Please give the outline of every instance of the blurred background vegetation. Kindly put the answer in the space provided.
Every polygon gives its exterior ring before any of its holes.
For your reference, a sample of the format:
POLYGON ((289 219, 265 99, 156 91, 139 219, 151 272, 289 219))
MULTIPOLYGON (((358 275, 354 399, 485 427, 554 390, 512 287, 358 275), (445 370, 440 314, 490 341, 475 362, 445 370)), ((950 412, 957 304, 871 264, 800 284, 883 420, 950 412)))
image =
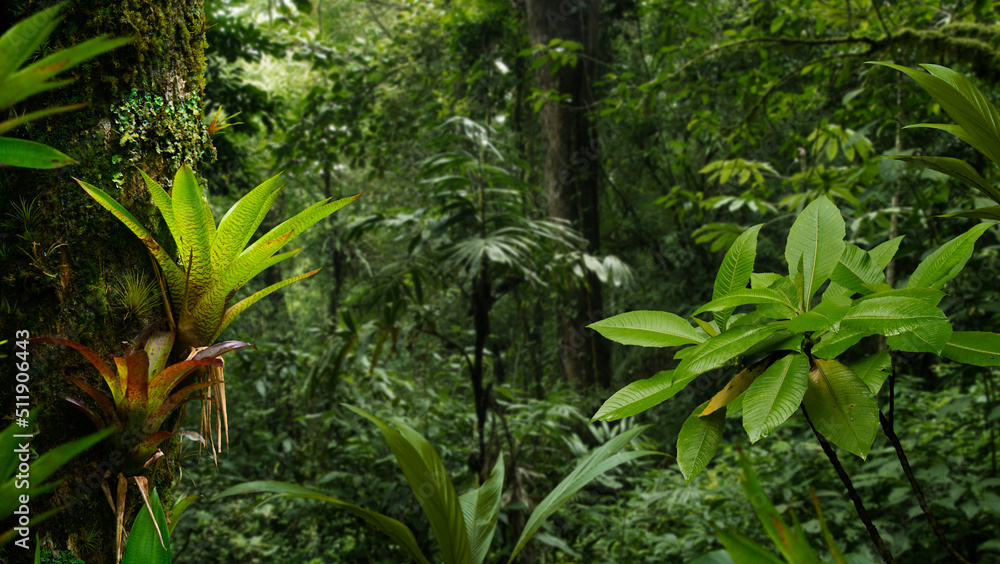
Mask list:
MULTIPOLYGON (((672 366, 664 351, 591 342, 586 323, 627 310, 691 311, 710 298, 716 270, 729 244, 747 227, 763 222, 757 271, 784 272, 782 238, 797 212, 815 197, 830 196, 847 218, 847 239, 864 248, 904 235, 896 269, 908 273, 929 250, 969 228, 972 220, 935 217, 977 205, 973 191, 940 174, 881 158, 882 154, 948 155, 966 159, 994 183, 998 173, 970 148, 932 129, 901 129, 907 122, 951 122, 920 88, 895 71, 863 64, 871 60, 944 64, 966 74, 993 100, 1000 91, 998 15, 990 1, 783 0, 779 1, 575 0, 207 0, 205 124, 220 110, 240 123, 219 132, 201 169, 216 218, 257 183, 283 170, 286 189, 271 217, 285 217, 322 197, 365 196, 301 235, 307 251, 251 280, 250 291, 318 267, 323 271, 256 304, 222 336, 256 343, 259 350, 227 356, 230 444, 217 466, 186 441, 174 496, 203 495, 184 515, 171 540, 175 562, 399 562, 404 555, 352 515, 316 502, 280 498, 249 510, 250 498, 206 499, 234 484, 252 480, 293 481, 408 523, 427 554, 433 554, 430 531, 376 428, 342 407, 350 403, 381 417, 400 417, 434 444, 461 491, 474 486, 502 450, 509 469, 492 562, 510 553, 528 511, 590 450, 625 429, 651 422, 640 446, 670 454, 683 419, 732 375, 723 370, 710 372, 670 402, 618 424, 587 423, 602 401, 618 388, 672 366), (568 216, 553 206, 570 194, 568 216)), ((727 528, 767 541, 738 483, 737 444, 747 453, 779 511, 794 510, 807 533, 820 537, 808 490, 815 489, 834 534, 852 562, 876 562, 876 554, 845 492, 800 414, 753 446, 731 425, 715 463, 686 485, 671 456, 642 458, 595 481, 550 520, 523 559, 532 562, 687 562, 720 547, 714 529, 727 528)), ((895 397, 896 427, 929 500, 953 545, 973 562, 1000 562, 1000 477, 997 472, 997 371, 910 356, 900 364, 895 397)), ((887 440, 880 434, 867 460, 841 456, 889 546, 900 562, 948 562, 919 509, 887 440)), ((960 330, 997 330, 999 250, 995 229, 982 237, 966 271, 949 284, 942 307, 960 330)), ((139 311, 137 326, 157 315, 139 311)))

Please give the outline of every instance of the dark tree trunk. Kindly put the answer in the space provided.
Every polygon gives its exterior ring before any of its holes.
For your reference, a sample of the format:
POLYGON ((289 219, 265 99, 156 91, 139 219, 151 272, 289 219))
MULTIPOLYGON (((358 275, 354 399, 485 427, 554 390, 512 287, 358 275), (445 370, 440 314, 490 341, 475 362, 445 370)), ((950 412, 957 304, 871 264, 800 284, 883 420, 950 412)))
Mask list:
MULTIPOLYGON (((600 252, 600 228, 598 200, 600 167, 592 82, 595 77, 601 7, 600 0, 529 0, 527 4, 529 34, 532 44, 548 45, 555 38, 577 42, 583 46, 575 66, 565 65, 553 74, 549 63, 536 70, 536 83, 542 92, 554 91, 571 97, 561 102, 548 101, 541 110, 541 133, 545 192, 548 217, 569 221, 587 240, 587 253, 596 254, 600 252)), ((559 352, 564 378, 588 386, 598 382, 605 386, 609 385, 609 362, 606 344, 585 326, 602 316, 601 284, 595 276, 590 275, 585 283, 577 281, 565 292, 566 303, 558 312, 559 352)))
POLYGON ((473 281, 473 311, 475 340, 473 364, 471 368, 471 377, 476 415, 476 430, 479 450, 478 461, 478 471, 482 480, 488 477, 493 465, 486 452, 485 433, 485 425, 488 398, 483 384, 484 376, 484 358, 486 342, 490 333, 490 311, 492 307, 492 290, 485 264, 483 268, 473 281))
MULTIPOLYGON (((210 142, 201 121, 204 65, 204 12, 201 0, 160 0, 155 2, 91 0, 69 3, 62 12, 66 16, 45 45, 46 50, 65 48, 102 34, 135 37, 134 43, 103 55, 68 72, 77 82, 24 101, 17 112, 86 101, 86 109, 47 118, 9 133, 53 146, 78 160, 80 164, 52 171, 0 169, 0 339, 14 340, 16 330, 27 330, 31 336, 64 337, 87 345, 109 363, 111 355, 123 355, 124 345, 144 324, 164 314, 159 308, 144 316, 126 314, 113 289, 129 270, 155 281, 149 255, 140 241, 77 186, 71 175, 103 189, 134 214, 164 245, 170 242, 136 167, 168 187, 176 170, 184 161, 196 168, 210 142), (21 201, 33 203, 37 216, 29 225, 7 214, 21 201)), ((37 532, 41 545, 56 551, 69 551, 90 564, 114 562, 115 538, 114 515, 100 486, 106 472, 117 477, 116 458, 103 443, 70 461, 56 477, 62 482, 53 492, 30 499, 32 516, 62 505, 65 510, 32 528, 31 545, 37 532)), ((104 391, 107 387, 97 372, 73 350, 55 345, 30 345, 31 405, 41 409, 31 446, 38 454, 95 431, 92 424, 62 400, 65 395, 83 395, 61 377, 74 376, 104 391)), ((52 3, 25 0, 0 0, 0 29, 5 29, 52 3)), ((146 474, 166 499, 177 467, 170 443, 161 447, 169 455, 146 474)), ((5 415, 13 411, 9 373, 12 364, 9 357, 1 363, 0 408, 5 415)), ((134 485, 130 483, 125 525, 128 530, 141 503, 134 485)), ((0 562, 30 561, 31 553, 8 546, 0 562)), ((12 355, 10 342, 0 352, 12 355)))

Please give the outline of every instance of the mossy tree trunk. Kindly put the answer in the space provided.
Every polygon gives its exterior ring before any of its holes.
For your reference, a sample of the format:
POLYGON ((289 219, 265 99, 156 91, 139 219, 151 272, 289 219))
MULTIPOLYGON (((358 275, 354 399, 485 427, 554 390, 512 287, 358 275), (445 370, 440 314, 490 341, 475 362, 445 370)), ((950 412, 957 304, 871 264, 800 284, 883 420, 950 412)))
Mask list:
MULTIPOLYGON (((144 246, 117 220, 82 191, 70 177, 80 178, 108 192, 167 244, 171 238, 166 233, 137 169, 142 169, 165 186, 170 186, 174 172, 184 161, 197 169, 210 144, 202 119, 205 20, 202 0, 90 0, 73 2, 62 11, 65 17, 43 50, 63 48, 102 34, 115 37, 134 36, 133 43, 101 56, 70 71, 75 83, 27 100, 17 112, 84 101, 89 104, 85 109, 48 118, 11 133, 53 146, 78 160, 80 164, 52 171, 0 170, 0 306, 0 339, 14 340, 16 330, 28 330, 32 337, 53 335, 86 344, 109 362, 145 324, 165 314, 160 303, 146 312, 130 310, 115 290, 130 273, 155 282, 151 260, 144 246)), ((62 482, 53 492, 30 500, 33 516, 60 505, 67 508, 33 529, 46 549, 71 552, 88 563, 114 562, 115 518, 100 484, 106 473, 117 477, 116 457, 102 443, 73 460, 58 475, 62 482)), ((72 375, 106 392, 101 376, 73 350, 55 345, 31 345, 30 351, 31 405, 41 409, 32 448, 39 453, 95 431, 92 424, 64 400, 65 395, 83 396, 62 378, 72 375)), ((169 504, 169 485, 176 471, 175 442, 160 446, 167 455, 146 472, 169 504)), ((52 4, 27 0, 0 0, 0 30, 52 4)), ((5 417, 14 412, 10 377, 0 378, 0 408, 5 417)), ((127 530, 142 505, 134 484, 130 482, 125 524, 127 530)), ((13 367, 11 342, 1 349, 9 358, 0 359, 0 373, 9 374, 13 367)), ((0 560, 21 561, 23 550, 9 547, 0 560)))

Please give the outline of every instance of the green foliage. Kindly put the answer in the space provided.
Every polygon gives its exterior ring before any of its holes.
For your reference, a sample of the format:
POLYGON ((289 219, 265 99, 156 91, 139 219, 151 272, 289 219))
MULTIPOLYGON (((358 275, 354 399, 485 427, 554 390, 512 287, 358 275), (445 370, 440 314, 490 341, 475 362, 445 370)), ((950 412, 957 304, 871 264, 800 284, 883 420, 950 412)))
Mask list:
MULTIPOLYGON (((886 66, 901 71, 922 86, 957 124, 952 125, 946 124, 917 124, 906 127, 938 129, 949 133, 970 145, 996 165, 1000 166, 1000 113, 986 95, 964 76, 946 67, 930 64, 922 64, 927 73, 899 65, 879 62, 874 64, 886 66)), ((895 155, 888 157, 921 166, 955 178, 979 191, 994 201, 1000 204, 1000 192, 981 176, 973 167, 963 160, 945 157, 895 155)), ((964 217, 981 219, 1000 220, 1000 205, 947 214, 948 217, 964 217)))
MULTIPOLYGON (((806 538, 802 528, 793 516, 794 527, 789 527, 782 518, 763 489, 747 457, 740 451, 739 461, 743 471, 740 482, 760 521, 772 542, 788 564, 811 563, 819 564, 821 560, 806 538)), ((780 562, 764 547, 749 538, 734 531, 718 530, 720 540, 735 562, 780 562)), ((822 512, 816 493, 811 491, 819 525, 836 564, 846 564, 846 560, 834 541, 822 512)))
MULTIPOLYGON (((16 434, 22 434, 32 428, 38 410, 33 410, 26 416, 27 425, 21 429, 13 422, 0 433, 0 447, 3 453, 0 461, 0 516, 4 519, 12 518, 21 505, 20 496, 27 496, 33 498, 58 486, 59 482, 44 482, 77 455, 111 434, 110 430, 99 431, 83 438, 59 446, 38 457, 30 463, 26 473, 18 472, 18 465, 24 462, 19 453, 30 454, 26 449, 22 450, 16 434), (30 475, 30 483, 23 478, 17 479, 15 474, 30 475)), ((0 533, 0 547, 14 540, 16 532, 13 527, 0 533)), ((34 526, 52 515, 54 511, 31 517, 30 525, 34 526)))
POLYGON ((242 312, 267 295, 289 284, 315 274, 316 270, 278 282, 232 305, 230 301, 234 293, 260 272, 298 253, 302 248, 278 254, 280 249, 312 225, 356 199, 359 195, 331 202, 327 199, 314 204, 271 230, 247 247, 248 243, 282 189, 277 176, 264 182, 236 203, 223 217, 217 226, 192 169, 183 164, 176 173, 170 194, 143 172, 143 178, 175 241, 183 267, 178 265, 171 256, 128 211, 100 189, 78 180, 85 191, 129 228, 147 247, 162 271, 170 298, 170 305, 179 345, 183 347, 199 347, 209 345, 242 312))
MULTIPOLYGON (((938 308, 944 284, 958 275, 970 257, 974 243, 990 225, 981 224, 946 243, 923 260, 910 277, 906 289, 888 287, 880 266, 891 259, 892 252, 865 252, 844 242, 845 226, 838 210, 827 198, 819 198, 804 209, 790 229, 785 252, 789 275, 752 273, 758 229, 750 229, 729 249, 717 276, 713 299, 693 313, 712 311, 717 316, 709 322, 696 319, 709 337, 675 354, 681 364, 644 382, 631 384, 608 399, 593 418, 607 421, 639 413, 670 397, 701 374, 728 364, 744 365, 752 358, 764 358, 749 366, 709 402, 695 410, 678 436, 678 462, 688 481, 700 472, 711 458, 720 439, 724 418, 715 410, 741 396, 745 429, 753 442, 767 435, 791 415, 800 400, 811 415, 818 430, 835 444, 864 458, 869 452, 878 426, 878 410, 871 387, 850 367, 834 359, 867 335, 883 335, 895 351, 939 353, 955 360, 966 358, 1000 364, 989 357, 1000 353, 1000 348, 988 353, 965 353, 971 336, 960 336, 953 347, 948 346, 955 334, 945 314, 938 308), (755 306, 753 311, 730 316, 726 313, 745 305, 755 306), (814 304, 813 296, 825 285, 820 301, 814 304)), ((680 334, 696 330, 674 316, 625 313, 589 326, 608 338, 623 343, 654 344, 644 335, 661 333, 680 334)), ((996 344, 992 338, 974 338, 980 350, 996 344)), ((686 344, 668 339, 658 346, 686 344)))
MULTIPOLYGON (((399 421, 395 421, 398 430, 359 408, 349 408, 375 423, 392 450, 436 537, 444 561, 452 563, 481 563, 489 551, 500 506, 500 497, 504 474, 503 457, 499 457, 489 479, 478 488, 458 497, 440 457, 427 440, 417 432, 399 421)), ((510 557, 509 563, 520 553, 546 520, 583 487, 605 472, 626 462, 652 453, 648 451, 618 452, 646 428, 637 427, 616 436, 588 455, 533 511, 510 557)), ((327 501, 354 513, 401 545, 412 558, 419 562, 427 562, 409 528, 394 519, 292 484, 277 482, 251 482, 232 487, 218 494, 216 498, 245 493, 272 493, 288 497, 303 497, 327 501)))
POLYGON ((156 489, 154 488, 150 496, 148 511, 141 511, 131 529, 121 562, 125 564, 169 564, 171 560, 171 549, 170 538, 167 532, 167 521, 156 489))
POLYGON ((146 339, 141 350, 126 349, 125 357, 113 357, 117 373, 92 350, 85 346, 70 340, 50 337, 34 338, 29 342, 61 344, 75 349, 99 371, 111 393, 111 398, 79 378, 67 376, 67 380, 85 392, 99 406, 97 412, 80 399, 70 396, 65 398, 88 417, 98 429, 113 428, 112 439, 117 447, 128 454, 122 471, 129 473, 139 472, 163 441, 179 434, 203 442, 202 435, 188 431, 170 432, 161 429, 171 413, 186 403, 194 392, 220 383, 212 379, 176 388, 195 370, 204 366, 222 366, 221 354, 252 345, 238 341, 226 341, 200 350, 188 360, 166 365, 175 339, 174 332, 152 331, 146 339))
MULTIPOLYGON (((6 110, 34 95, 69 84, 73 79, 51 80, 57 75, 70 69, 91 58, 128 43, 131 39, 108 39, 102 36, 50 54, 22 68, 21 67, 44 43, 61 21, 58 14, 66 3, 59 3, 39 12, 15 24, 0 37, 0 110, 6 110)), ((0 137, 0 165, 39 169, 51 169, 75 163, 73 159, 50 147, 33 141, 0 137)), ((81 103, 64 106, 48 108, 20 115, 0 123, 0 136, 14 128, 47 116, 81 108, 81 103)))

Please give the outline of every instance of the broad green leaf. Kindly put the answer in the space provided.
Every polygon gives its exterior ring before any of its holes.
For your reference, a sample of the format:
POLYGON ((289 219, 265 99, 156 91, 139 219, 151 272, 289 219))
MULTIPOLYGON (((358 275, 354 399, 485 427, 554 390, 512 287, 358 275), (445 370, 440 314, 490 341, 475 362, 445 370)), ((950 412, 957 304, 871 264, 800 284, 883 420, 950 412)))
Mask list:
POLYGON ((579 463, 574 470, 555 487, 536 507, 529 518, 521 535, 508 561, 510 564, 549 517, 563 505, 577 492, 598 476, 611 469, 639 457, 655 453, 647 451, 618 452, 649 426, 641 426, 622 432, 594 450, 579 463))
POLYGON ((705 311, 722 312, 727 312, 727 319, 731 314, 732 310, 741 305, 762 304, 778 304, 782 306, 781 310, 787 312, 787 316, 794 314, 796 310, 794 305, 780 292, 770 289, 744 289, 732 290, 728 295, 712 300, 695 311, 692 315, 697 315, 705 311))
MULTIPOLYGON (((169 535, 163 533, 161 545, 161 536, 147 510, 140 509, 139 514, 129 533, 122 560, 122 564, 171 564, 171 552, 169 535)), ((149 500, 159 531, 163 532, 167 531, 167 525, 163 509, 158 496, 157 490, 154 488, 149 500)))
POLYGON ((413 559, 422 564, 429 564, 428 560, 421 551, 411 530, 405 525, 395 519, 331 497, 295 484, 273 481, 254 481, 236 485, 225 490, 214 497, 213 501, 220 498, 234 495, 260 493, 271 493, 286 497, 312 499, 331 503, 348 511, 361 518, 374 528, 387 536, 403 548, 413 559))
POLYGON ((210 251, 215 230, 214 221, 207 209, 201 188, 191 168, 185 164, 178 169, 173 183, 172 209, 182 245, 180 252, 181 259, 189 273, 189 304, 183 304, 187 308, 192 308, 198 297, 208 290, 212 277, 212 268, 210 258, 210 251))
POLYGON ((865 459, 874 440, 878 424, 878 407, 868 386, 848 367, 835 360, 814 359, 814 366, 809 373, 808 386, 803 398, 803 403, 816 429, 833 443, 842 448, 865 459))
POLYGON ((803 289, 801 309, 807 309, 814 293, 831 274, 836 266, 844 248, 845 224, 838 208, 826 197, 820 197, 813 201, 799 214, 789 232, 785 254, 793 279, 796 272, 796 265, 802 264, 801 268, 803 289))
POLYGON ((842 296, 826 297, 810 311, 799 315, 790 320, 787 326, 788 330, 795 333, 801 333, 809 331, 819 331, 829 329, 841 321, 852 305, 852 299, 842 296))
POLYGON ((386 423, 363 410, 347 405, 348 409, 366 418, 377 426, 393 452, 404 475, 428 519, 442 552, 442 558, 446 564, 466 564, 470 558, 469 538, 465 526, 465 520, 459 499, 442 461, 428 441, 417 432, 397 421, 395 423, 399 430, 394 429, 386 423))
POLYGON ((232 322, 239 315, 249 307, 266 296, 283 287, 318 273, 320 268, 312 271, 293 277, 271 285, 253 294, 227 309, 219 326, 211 337, 207 342, 213 342, 232 322))
POLYGON ((783 564, 783 562, 767 549, 755 541, 735 531, 716 530, 716 534, 733 562, 740 563, 769 564, 783 564))
POLYGON ((955 331, 940 354, 954 361, 982 367, 1000 365, 1000 335, 989 332, 965 331, 955 331))
POLYGON ((909 297, 891 296, 876 296, 863 300, 858 300, 845 315, 841 321, 841 328, 856 331, 890 336, 913 330, 924 325, 947 320, 943 312, 939 309, 923 300, 909 297))
POLYGON ((650 378, 635 381, 620 389, 607 400, 603 404, 591 420, 591 422, 600 420, 607 421, 613 421, 640 413, 665 401, 675 395, 689 383, 694 378, 675 381, 673 370, 659 372, 650 378))
POLYGON ((977 189, 1000 204, 1000 192, 987 182, 973 167, 963 160, 947 157, 893 155, 885 157, 914 164, 949 175, 977 189))
POLYGON ((168 289, 172 297, 178 300, 184 295, 185 283, 185 274, 177 265, 172 258, 152 237, 141 225, 134 216, 103 191, 85 182, 75 179, 82 188, 103 207, 109 211, 142 241, 157 262, 166 280, 168 289))
POLYGON ((922 288, 917 287, 911 288, 883 289, 874 294, 860 297, 855 302, 860 303, 874 299, 880 299, 890 297, 914 298, 923 301, 929 305, 933 306, 937 306, 946 294, 942 291, 928 288, 922 288))
POLYGON ((805 355, 792 353, 778 360, 770 366, 752 383, 743 396, 743 423, 752 444, 765 437, 791 416, 798 407, 807 388, 809 361, 805 355))
POLYGON ((920 263, 910 278, 907 287, 911 288, 916 287, 938 289, 942 288, 945 283, 955 277, 962 269, 971 256, 976 242, 979 238, 993 224, 983 223, 970 228, 967 232, 954 238, 937 249, 920 263))
POLYGON ((874 248, 868 251, 871 258, 883 271, 893 259, 899 248, 904 236, 897 236, 878 245, 874 248))
POLYGON ((864 284, 874 284, 885 283, 886 279, 882 268, 872 260, 869 254, 855 245, 849 243, 844 246, 843 252, 831 276, 831 280, 856 293, 867 294, 872 292, 864 284))
POLYGON ((876 354, 868 356, 848 365, 869 388, 873 395, 877 394, 891 370, 891 358, 889 350, 884 350, 876 354))
MULTIPOLYGON (((712 301, 717 300, 728 295, 737 290, 746 289, 752 272, 756 256, 757 237, 763 223, 752 227, 743 232, 730 247, 717 274, 713 289, 712 301)), ((724 310, 717 310, 713 318, 719 327, 724 330, 731 312, 724 310)))
POLYGON ((767 369, 768 365, 767 361, 761 361, 740 371, 726 386, 710 399, 704 411, 699 414, 704 417, 713 413, 719 409, 728 405, 737 398, 754 382, 757 377, 767 369))
POLYGON ((940 354, 942 350, 949 340, 953 332, 951 323, 945 319, 917 327, 910 331, 887 337, 887 344, 891 349, 909 352, 928 352, 940 354))
POLYGON ((680 363, 675 371, 675 378, 680 381, 695 377, 709 370, 723 366, 730 360, 745 353, 750 348, 778 331, 781 327, 773 326, 739 326, 731 329, 699 345, 680 363))
POLYGON ((751 288, 756 289, 761 289, 771 287, 774 283, 783 278, 780 274, 774 273, 751 273, 750 277, 751 283, 751 288))
POLYGON ((648 311, 634 311, 613 316, 591 324, 587 327, 597 331, 606 338, 622 344, 652 347, 663 347, 699 343, 705 341, 688 322, 676 315, 668 312, 648 311))
POLYGON ((778 351, 789 351, 802 352, 804 335, 792 333, 784 329, 781 323, 788 323, 779 321, 770 324, 779 328, 777 331, 748 348, 745 355, 756 355, 770 353, 778 351))
POLYGON ((703 417, 699 416, 709 404, 707 400, 694 410, 684 423, 679 433, 677 441, 677 461, 686 483, 690 483, 692 479, 704 469, 714 456, 721 438, 725 420, 725 411, 718 411, 703 417))
POLYGON ((839 332, 830 332, 823 335, 819 342, 814 345, 810 353, 816 357, 826 359, 832 359, 838 356, 856 344, 863 338, 871 334, 867 332, 851 330, 842 328, 839 332))
POLYGON ((501 451, 488 480, 481 486, 462 495, 460 501, 468 534, 471 554, 471 564, 482 564, 488 553, 496 529, 501 501, 502 488, 504 481, 504 459, 501 451))
POLYGON ((69 165, 76 164, 75 160, 59 151, 46 145, 32 141, 14 138, 0 137, 0 166, 5 166, 38 169, 51 169, 69 165))
POLYGON ((216 237, 211 250, 211 257, 213 269, 218 270, 228 267, 244 248, 246 243, 258 227, 257 218, 262 217, 261 212, 264 205, 272 194, 280 190, 282 186, 278 184, 280 174, 265 181, 239 200, 227 214, 220 221, 216 237))
POLYGON ((740 481, 747 498, 751 503, 758 518, 767 532, 770 539, 788 562, 799 564, 819 564, 820 561, 798 527, 791 529, 783 520, 770 500, 767 494, 761 486, 758 478, 746 456, 740 450, 739 455, 739 462, 743 470, 740 481))

